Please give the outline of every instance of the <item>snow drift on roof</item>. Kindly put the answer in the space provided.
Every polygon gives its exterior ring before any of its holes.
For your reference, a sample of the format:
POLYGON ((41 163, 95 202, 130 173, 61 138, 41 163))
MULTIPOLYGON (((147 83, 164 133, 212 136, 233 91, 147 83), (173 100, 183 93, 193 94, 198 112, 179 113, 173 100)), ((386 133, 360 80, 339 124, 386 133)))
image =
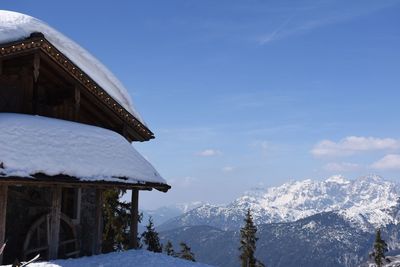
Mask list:
POLYGON ((104 89, 112 97, 137 119, 144 124, 145 124, 140 115, 135 109, 131 99, 126 89, 118 79, 98 60, 87 51, 76 43, 40 20, 27 15, 15 12, 0 10, 0 43, 5 43, 20 40, 29 37, 32 32, 40 32, 44 34, 45 38, 51 42, 58 49, 78 66, 104 89))
POLYGON ((165 184, 166 182, 148 161, 135 150, 131 144, 120 135, 110 130, 93 126, 67 121, 38 116, 9 113, 0 113, 0 177, 14 176, 29 177, 37 173, 43 173, 51 176, 60 174, 72 176, 85 181, 107 181, 128 183, 132 184, 146 182, 160 183, 165 184))

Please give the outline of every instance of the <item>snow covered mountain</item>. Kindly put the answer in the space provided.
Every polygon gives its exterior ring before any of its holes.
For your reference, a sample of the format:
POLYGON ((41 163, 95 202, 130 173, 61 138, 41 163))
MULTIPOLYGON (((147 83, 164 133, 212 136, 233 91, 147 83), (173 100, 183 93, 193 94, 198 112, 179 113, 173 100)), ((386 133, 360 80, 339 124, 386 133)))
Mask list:
MULTIPOLYGON (((372 250, 376 233, 364 231, 347 220, 336 212, 323 212, 292 222, 263 224, 258 225, 257 238, 258 236, 256 257, 268 266, 281 267, 297 267, 301 266, 312 267, 358 267, 369 259, 369 254, 372 250)), ((191 226, 177 228, 159 233, 163 244, 169 240, 176 245, 183 241, 190 245, 198 260, 202 262, 222 267, 239 267, 239 242, 240 230, 224 231, 214 227, 204 226, 191 226)), ((389 250, 388 255, 400 255, 400 224, 389 224, 381 228, 383 239, 387 242, 389 250)), ((399 211, 399 205, 395 209, 399 211)), ((387 265, 393 267, 398 265, 387 265)), ((373 267, 367 265, 364 267, 373 267)))
POLYGON ((177 216, 181 215, 194 209, 198 207, 206 204, 206 203, 199 201, 193 201, 195 202, 182 203, 174 204, 176 205, 163 206, 154 210, 146 209, 140 210, 143 214, 143 219, 141 225, 146 225, 150 216, 152 217, 153 221, 156 226, 161 224, 177 216))
POLYGON ((224 230, 237 230, 242 224, 245 212, 249 207, 252 211, 254 219, 257 224, 262 224, 280 222, 292 222, 318 213, 334 211, 347 220, 367 231, 373 231, 374 228, 391 223, 397 223, 399 216, 393 209, 397 204, 397 200, 400 195, 400 184, 386 180, 376 175, 369 175, 353 180, 349 180, 342 176, 333 176, 323 181, 307 180, 289 182, 277 187, 272 187, 265 189, 256 189, 245 192, 242 196, 225 206, 218 206, 207 204, 201 206, 166 222, 159 227, 160 231, 183 226, 206 225, 217 227, 224 230))

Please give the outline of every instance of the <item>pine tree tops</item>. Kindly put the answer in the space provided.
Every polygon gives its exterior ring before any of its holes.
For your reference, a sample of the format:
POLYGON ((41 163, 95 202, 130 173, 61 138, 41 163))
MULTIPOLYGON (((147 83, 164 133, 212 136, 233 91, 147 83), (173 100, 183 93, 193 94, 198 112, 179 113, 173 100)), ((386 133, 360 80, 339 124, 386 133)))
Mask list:
MULTIPOLYGON (((151 216, 149 217, 149 221, 146 226, 146 230, 142 234, 142 238, 145 245, 147 245, 147 250, 152 251, 160 254, 163 250, 163 246, 160 241, 158 234, 155 230, 153 221, 151 216)), ((172 242, 168 240, 164 248, 165 253, 170 256, 177 257, 187 260, 195 262, 195 258, 194 254, 191 249, 186 243, 182 242, 180 243, 181 251, 177 253, 174 251, 172 242)))
POLYGON ((169 239, 164 247, 164 252, 169 256, 174 256, 176 255, 174 250, 173 247, 173 246, 170 240, 169 239))
POLYGON ((180 253, 178 253, 178 257, 183 259, 195 262, 194 252, 193 254, 191 251, 191 249, 186 243, 182 242, 180 243, 181 249, 180 253))
POLYGON ((240 256, 241 263, 241 267, 260 267, 265 266, 255 258, 256 244, 258 239, 256 236, 257 229, 253 221, 250 209, 248 209, 244 220, 245 224, 241 229, 240 232, 241 237, 240 241, 240 245, 239 249, 241 253, 240 256))
POLYGON ((381 231, 379 228, 376 232, 376 237, 375 239, 373 251, 371 255, 372 256, 377 267, 382 267, 384 263, 385 258, 385 254, 388 250, 388 247, 385 241, 382 239, 381 235, 381 231))
POLYGON ((151 217, 149 219, 148 225, 146 225, 146 232, 145 230, 142 234, 142 237, 144 241, 145 245, 147 245, 147 250, 159 253, 163 252, 162 251, 162 246, 159 239, 158 234, 155 230, 153 221, 151 217))
POLYGON ((191 261, 195 262, 195 256, 191 249, 186 243, 182 242, 180 244, 181 249, 180 252, 176 252, 174 251, 172 242, 169 239, 164 247, 164 251, 167 255, 180 258, 191 261))

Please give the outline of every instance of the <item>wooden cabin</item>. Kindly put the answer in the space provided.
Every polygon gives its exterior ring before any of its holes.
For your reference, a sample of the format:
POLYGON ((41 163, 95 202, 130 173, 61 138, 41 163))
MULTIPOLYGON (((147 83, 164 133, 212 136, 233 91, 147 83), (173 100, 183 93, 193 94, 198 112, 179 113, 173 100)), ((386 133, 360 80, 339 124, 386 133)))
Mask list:
POLYGON ((76 257, 101 253, 102 233, 102 192, 107 189, 120 188, 132 190, 131 248, 137 247, 137 222, 139 190, 157 190, 166 192, 171 188, 147 160, 136 151, 131 143, 151 140, 154 135, 134 108, 126 91, 117 79, 100 63, 82 48, 41 21, 23 14, 0 10, 0 246, 7 241, 6 248, 0 258, 0 263, 11 264, 15 259, 24 260, 40 253, 42 259, 50 259, 76 257))

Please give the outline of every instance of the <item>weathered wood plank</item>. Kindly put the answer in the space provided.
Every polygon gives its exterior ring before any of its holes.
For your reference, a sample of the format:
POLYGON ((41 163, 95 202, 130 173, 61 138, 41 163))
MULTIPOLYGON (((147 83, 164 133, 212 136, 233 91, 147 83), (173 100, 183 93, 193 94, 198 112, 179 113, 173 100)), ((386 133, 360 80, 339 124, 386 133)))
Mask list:
POLYGON ((34 56, 33 67, 33 74, 35 83, 37 82, 40 72, 40 56, 39 52, 36 52, 34 56))
POLYGON ((61 209, 62 191, 62 187, 60 186, 55 186, 53 187, 52 188, 52 203, 50 217, 50 225, 49 248, 49 259, 56 259, 58 255, 59 239, 60 225, 61 209))
MULTIPOLYGON (((7 185, 6 185, 0 185, 0 247, 4 244, 5 240, 6 222, 7 199, 8 187, 7 185)), ((2 255, 0 255, 0 266, 2 263, 2 255)))
POLYGON ((102 250, 102 246, 103 228, 103 211, 102 213, 103 205, 103 190, 101 189, 96 189, 96 201, 95 226, 95 233, 93 243, 93 254, 101 254, 102 250))
POLYGON ((74 95, 74 104, 75 102, 74 109, 74 117, 75 121, 79 121, 80 107, 80 98, 81 100, 80 92, 80 88, 77 86, 75 86, 74 95))
POLYGON ((129 243, 130 248, 137 249, 138 247, 137 237, 138 231, 138 214, 139 194, 139 190, 135 189, 133 189, 131 193, 132 193, 131 200, 131 216, 130 235, 130 245, 129 243))

